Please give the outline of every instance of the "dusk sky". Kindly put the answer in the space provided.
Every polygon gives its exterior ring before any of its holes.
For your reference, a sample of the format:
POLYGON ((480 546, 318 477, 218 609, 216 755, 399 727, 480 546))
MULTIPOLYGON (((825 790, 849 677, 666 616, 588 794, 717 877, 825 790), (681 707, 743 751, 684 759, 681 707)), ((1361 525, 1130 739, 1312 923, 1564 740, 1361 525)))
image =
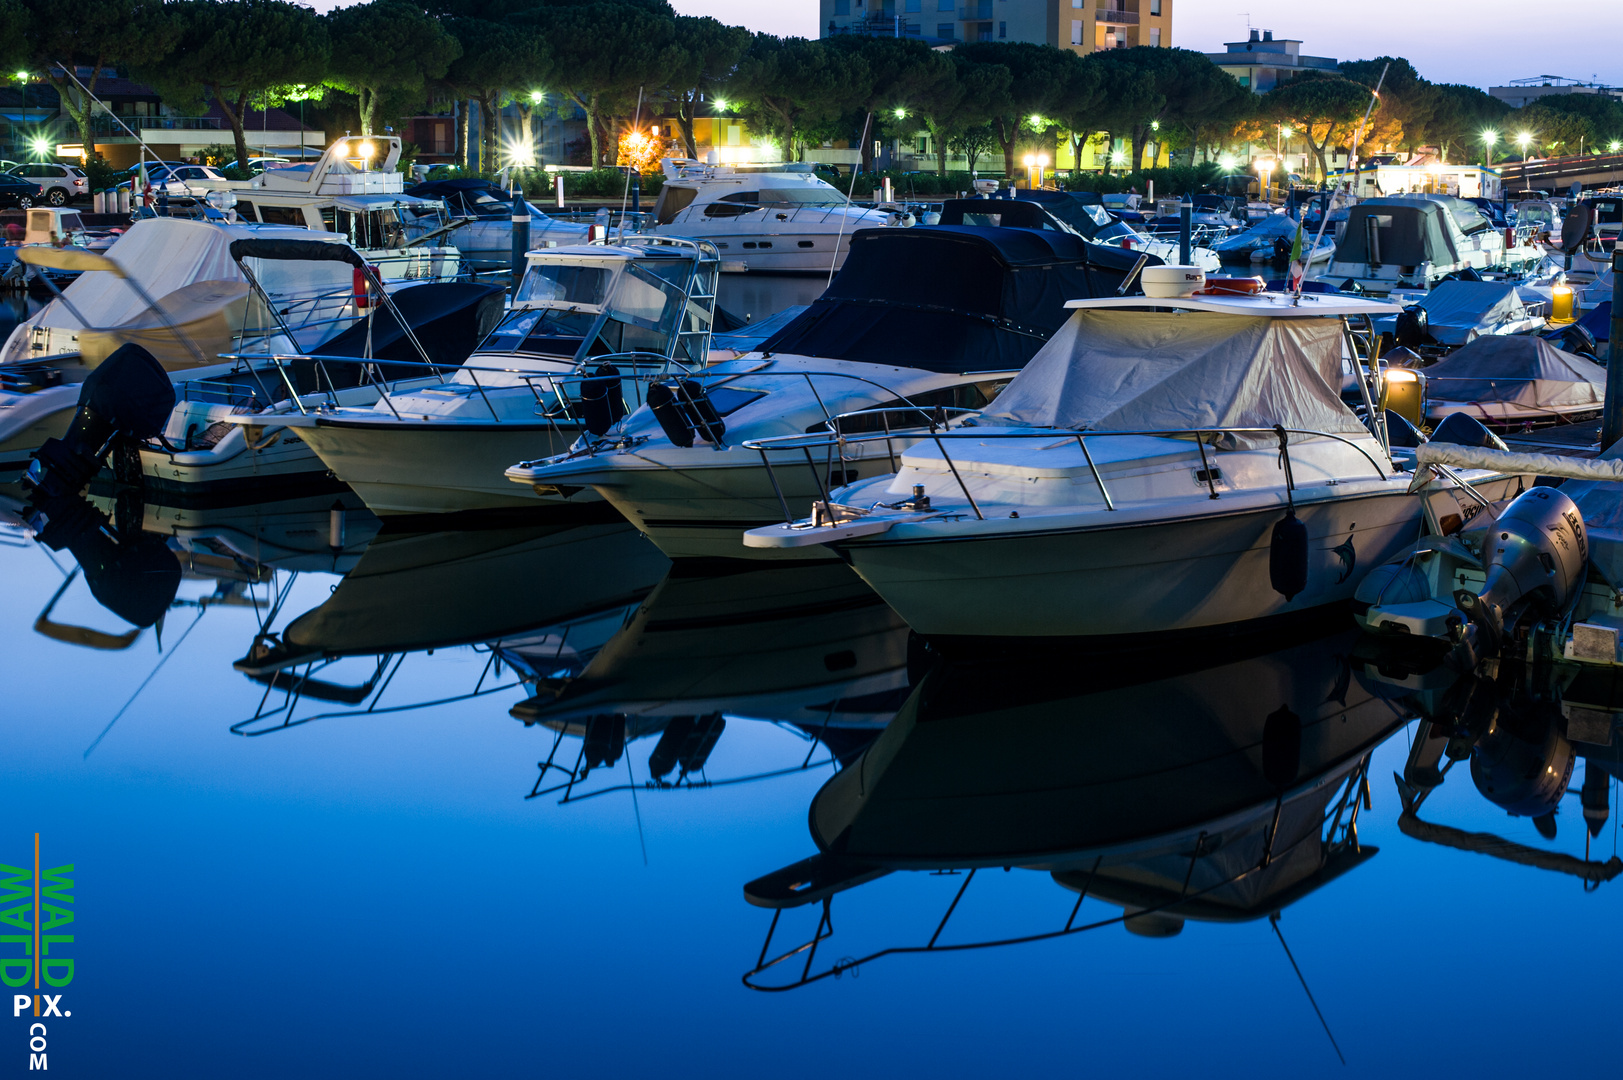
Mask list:
MULTIPOLYGON (((1623 5, 1614 0, 1581 0, 1549 9, 1540 19, 1531 19, 1529 5, 1511 0, 1480 0, 1463 6, 1427 0, 1405 5, 1360 5, 1304 4, 1297 0, 1175 0, 1171 44, 1200 51, 1220 51, 1223 42, 1244 39, 1248 25, 1274 30, 1275 36, 1302 39, 1304 52, 1347 60, 1394 54, 1408 58, 1424 77, 1436 82, 1457 82, 1485 87, 1539 75, 1556 75, 1614 85, 1623 84, 1623 66, 1616 43, 1623 38, 1623 5)), ((685 14, 705 14, 758 31, 809 36, 817 35, 818 7, 816 0, 764 3, 759 0, 672 0, 675 9, 685 14)))

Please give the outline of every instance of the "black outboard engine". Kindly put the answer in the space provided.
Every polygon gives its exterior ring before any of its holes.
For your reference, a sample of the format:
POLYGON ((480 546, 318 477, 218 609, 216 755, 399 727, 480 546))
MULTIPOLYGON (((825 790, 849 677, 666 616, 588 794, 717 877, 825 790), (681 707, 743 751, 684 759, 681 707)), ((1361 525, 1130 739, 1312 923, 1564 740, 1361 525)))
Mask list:
POLYGON ((1598 344, 1592 333, 1580 323, 1573 323, 1558 331, 1545 335, 1545 339, 1554 343, 1562 350, 1577 355, 1583 355, 1598 362, 1598 344))
POLYGON ((1425 308, 1419 304, 1412 304, 1404 307, 1396 318, 1394 330, 1394 337, 1398 345, 1408 348, 1419 347, 1430 340, 1429 329, 1429 317, 1425 308))
POLYGON ((119 347, 87 377, 81 388, 78 409, 63 439, 48 439, 36 453, 22 481, 39 499, 78 494, 95 474, 118 437, 146 440, 160 434, 175 404, 174 385, 157 360, 145 349, 133 343, 119 347))
POLYGON ((80 567, 93 596, 104 608, 135 626, 144 628, 156 624, 175 598, 182 578, 181 562, 160 535, 133 528, 119 529, 77 491, 47 495, 35 491, 27 518, 39 541, 54 550, 68 549, 80 567))

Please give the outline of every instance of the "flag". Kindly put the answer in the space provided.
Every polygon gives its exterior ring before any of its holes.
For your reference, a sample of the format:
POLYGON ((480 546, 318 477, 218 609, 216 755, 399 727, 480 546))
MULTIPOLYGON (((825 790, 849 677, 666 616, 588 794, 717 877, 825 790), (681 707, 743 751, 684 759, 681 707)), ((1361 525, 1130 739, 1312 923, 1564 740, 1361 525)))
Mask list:
POLYGON ((1306 272, 1306 268, 1303 258, 1303 224, 1298 220, 1298 227, 1290 251, 1290 289, 1299 291, 1306 272))

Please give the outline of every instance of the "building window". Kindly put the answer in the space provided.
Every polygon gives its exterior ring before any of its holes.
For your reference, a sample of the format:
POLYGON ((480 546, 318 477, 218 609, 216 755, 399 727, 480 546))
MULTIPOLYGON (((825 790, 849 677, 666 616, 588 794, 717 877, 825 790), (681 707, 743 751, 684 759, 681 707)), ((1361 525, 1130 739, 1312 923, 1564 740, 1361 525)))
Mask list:
POLYGON ((1001 40, 1007 38, 1007 22, 1000 21, 998 25, 998 36, 1001 40))
POLYGON ((919 156, 926 156, 929 152, 929 141, 928 137, 920 137, 918 140, 917 152, 919 156))
POLYGON ((849 16, 850 12, 850 0, 834 0, 834 15, 839 16, 849 16))
POLYGON ((905 0, 905 13, 918 13, 922 11, 922 0, 905 0))
POLYGON ((1071 7, 1074 9, 1082 9, 1084 6, 1084 0, 1071 0, 1071 7))
POLYGON ((954 25, 951 23, 942 23, 937 25, 937 38, 944 40, 952 40, 954 37, 954 25))
POLYGON ((1070 43, 1073 45, 1081 45, 1083 42, 1083 23, 1079 20, 1073 20, 1071 23, 1071 30, 1070 43))
POLYGON ((1153 47, 1159 47, 1161 44, 1161 29, 1153 26, 1150 30, 1150 40, 1149 44, 1153 47))
POLYGON ((938 0, 938 6, 937 10, 940 12, 954 12, 956 8, 955 0, 938 0))
POLYGON ((1238 78, 1240 86, 1249 88, 1251 80, 1249 75, 1243 75, 1238 78))
POLYGON ((1162 5, 1161 0, 1150 0, 1150 15, 1157 17, 1162 14, 1162 5))

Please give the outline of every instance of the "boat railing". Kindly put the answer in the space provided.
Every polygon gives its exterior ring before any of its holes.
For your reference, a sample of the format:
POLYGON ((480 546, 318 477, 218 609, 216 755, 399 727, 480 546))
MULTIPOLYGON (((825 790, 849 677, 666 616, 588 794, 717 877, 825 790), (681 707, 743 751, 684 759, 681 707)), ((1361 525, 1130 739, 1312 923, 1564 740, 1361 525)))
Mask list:
MULTIPOLYGON (((987 440, 1040 439, 1048 442, 1076 440, 1108 512, 1118 509, 1089 447, 1089 440, 1129 437, 1190 438, 1200 453, 1201 468, 1196 477, 1207 486, 1210 500, 1222 497, 1216 483, 1222 473, 1211 462, 1217 452, 1216 441, 1221 437, 1277 438, 1288 486, 1295 489, 1288 466, 1289 437, 1327 438, 1351 447, 1361 455, 1382 482, 1390 478, 1373 457, 1347 435, 1313 429, 1220 426, 1178 429, 1110 431, 1060 428, 1020 429, 961 425, 950 429, 943 423, 931 422, 927 432, 915 436, 916 441, 932 441, 977 520, 986 519, 947 449, 946 443, 955 439, 987 440)), ((825 449, 830 458, 837 452, 844 463, 847 446, 890 440, 896 435, 885 431, 843 436, 835 432, 792 435, 743 441, 743 448, 756 450, 768 472, 787 526, 795 524, 769 454, 776 452, 800 452, 816 478, 822 506, 833 515, 835 506, 817 470, 812 450, 825 449)), ((860 515, 868 511, 844 508, 860 515)))

